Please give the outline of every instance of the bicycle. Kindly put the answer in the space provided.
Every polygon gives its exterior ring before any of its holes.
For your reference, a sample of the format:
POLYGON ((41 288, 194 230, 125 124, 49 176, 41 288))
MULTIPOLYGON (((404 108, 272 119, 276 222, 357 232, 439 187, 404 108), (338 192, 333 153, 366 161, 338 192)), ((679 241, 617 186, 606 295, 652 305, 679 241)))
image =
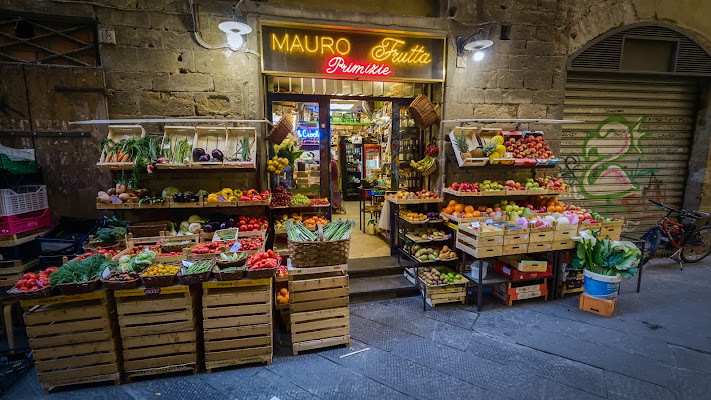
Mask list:
POLYGON ((697 211, 688 211, 669 207, 658 201, 648 200, 667 213, 658 223, 647 231, 641 239, 647 242, 648 253, 644 260, 645 263, 654 257, 663 240, 667 249, 678 249, 670 258, 680 263, 680 269, 683 269, 683 262, 694 263, 701 261, 711 253, 711 225, 697 227, 697 221, 708 219, 709 214, 697 211), (678 214, 678 222, 671 220, 672 214, 678 214))

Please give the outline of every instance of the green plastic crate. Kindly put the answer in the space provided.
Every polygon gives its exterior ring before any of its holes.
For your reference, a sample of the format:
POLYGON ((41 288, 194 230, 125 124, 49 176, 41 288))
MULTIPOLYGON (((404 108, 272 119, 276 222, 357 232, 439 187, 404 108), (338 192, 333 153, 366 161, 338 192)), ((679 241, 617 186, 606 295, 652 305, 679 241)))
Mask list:
POLYGON ((36 161, 13 161, 8 158, 5 154, 0 153, 0 169, 3 169, 7 171, 11 174, 19 175, 20 174, 27 174, 36 173, 38 170, 36 161))

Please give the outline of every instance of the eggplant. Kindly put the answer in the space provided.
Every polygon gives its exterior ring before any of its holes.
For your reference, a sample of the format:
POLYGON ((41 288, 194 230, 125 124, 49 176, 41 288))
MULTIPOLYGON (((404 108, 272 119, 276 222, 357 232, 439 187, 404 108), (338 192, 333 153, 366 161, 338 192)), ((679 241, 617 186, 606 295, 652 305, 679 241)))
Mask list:
POLYGON ((200 148, 194 148, 192 152, 193 161, 198 161, 200 158, 201 157, 206 154, 204 149, 200 148))
POLYGON ((185 200, 183 193, 178 193, 174 195, 173 196, 173 200, 176 202, 184 202, 185 200))
POLYGON ((236 219, 230 218, 227 222, 229 226, 230 227, 232 228, 237 227, 238 223, 236 219))
POLYGON ((207 225, 210 225, 212 230, 213 231, 218 230, 220 226, 220 223, 218 222, 211 222, 207 225))
POLYGON ((214 149, 211 154, 212 154, 212 157, 219 161, 223 161, 224 157, 223 153, 222 151, 218 149, 214 149))
POLYGON ((197 161, 202 162, 206 162, 210 161, 210 156, 207 154, 202 154, 198 159, 197 161))
POLYGON ((221 222, 219 228, 221 229, 225 229, 229 228, 228 224, 225 222, 221 222))
POLYGON ((209 233, 214 232, 213 226, 209 224, 205 224, 202 228, 204 232, 209 233))

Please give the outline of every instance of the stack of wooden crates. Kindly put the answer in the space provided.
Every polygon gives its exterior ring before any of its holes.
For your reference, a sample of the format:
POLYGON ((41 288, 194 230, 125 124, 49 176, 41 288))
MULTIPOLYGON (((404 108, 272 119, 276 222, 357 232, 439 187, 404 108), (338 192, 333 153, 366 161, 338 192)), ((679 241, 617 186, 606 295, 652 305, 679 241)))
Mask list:
POLYGON ((135 377, 190 370, 196 374, 198 370, 198 347, 199 339, 196 326, 198 296, 191 292, 189 286, 179 285, 154 289, 143 288, 115 291, 117 312, 123 349, 124 367, 129 383, 135 377))
POLYGON ((205 365, 208 372, 216 368, 259 362, 265 362, 270 366, 273 354, 272 317, 272 278, 226 281, 211 281, 203 283, 202 311, 205 352, 205 365))
POLYGON ((295 268, 289 269, 289 279, 288 283, 291 336, 294 356, 303 351, 339 345, 350 346, 349 303, 349 281, 347 264, 331 266, 306 268, 295 268))
POLYGON ((110 319, 111 299, 109 291, 102 290, 95 292, 70 296, 59 296, 21 301, 21 306, 25 309, 24 316, 28 336, 41 386, 46 393, 56 387, 85 383, 105 381, 112 381, 116 384, 120 384, 120 356, 117 348, 115 326, 110 319))

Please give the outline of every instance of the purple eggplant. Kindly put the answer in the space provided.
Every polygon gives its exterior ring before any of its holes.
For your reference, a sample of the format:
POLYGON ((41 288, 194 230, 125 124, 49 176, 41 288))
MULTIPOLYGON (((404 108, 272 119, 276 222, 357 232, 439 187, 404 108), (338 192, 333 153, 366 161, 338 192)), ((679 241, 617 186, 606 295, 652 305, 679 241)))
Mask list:
POLYGON ((229 226, 229 227, 233 228, 238 226, 238 223, 236 219, 230 218, 227 222, 229 226))
POLYGON ((221 150, 217 149, 216 149, 212 151, 212 157, 219 161, 223 161, 224 157, 224 156, 221 150))
POLYGON ((209 224, 205 224, 202 229, 203 229, 204 232, 209 233, 214 232, 213 226, 209 224))
POLYGON ((199 156, 198 161, 202 162, 206 162, 210 161, 210 156, 207 154, 201 154, 203 155, 199 156))
POLYGON ((194 148, 192 152, 193 161, 197 161, 200 160, 201 157, 206 154, 204 149, 200 148, 194 148))
POLYGON ((225 229, 229 228, 229 226, 227 222, 221 222, 219 228, 221 229, 225 229))

